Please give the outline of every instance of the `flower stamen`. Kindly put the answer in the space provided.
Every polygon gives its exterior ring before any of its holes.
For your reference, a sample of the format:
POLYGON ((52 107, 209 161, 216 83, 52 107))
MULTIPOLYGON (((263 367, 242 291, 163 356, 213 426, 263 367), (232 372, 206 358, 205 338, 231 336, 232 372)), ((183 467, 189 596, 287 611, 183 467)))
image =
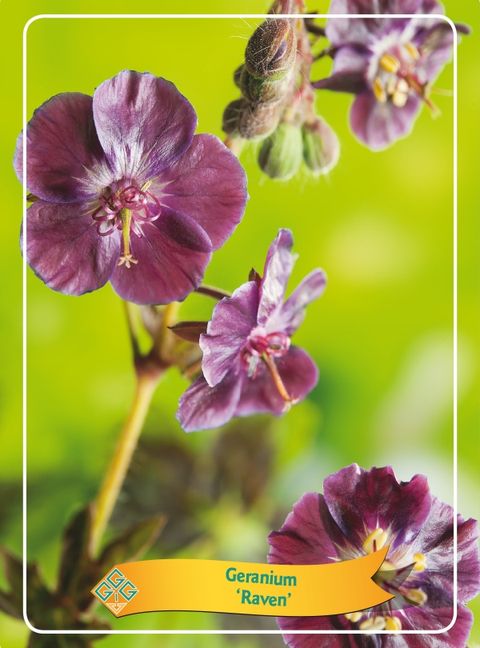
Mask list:
POLYGON ((415 560, 414 570, 418 572, 424 572, 427 566, 427 560, 425 555, 421 553, 418 553, 414 555, 414 562, 415 560))
POLYGON ((288 410, 294 402, 294 399, 290 395, 287 390, 279 373, 275 363, 273 359, 266 353, 262 355, 262 359, 266 365, 269 371, 275 385, 281 397, 285 403, 286 410, 288 410))
POLYGON ((385 620, 385 629, 388 630, 394 631, 398 631, 402 629, 402 624, 399 618, 397 617, 386 617, 385 620))
POLYGON ((346 614, 344 615, 346 619, 353 623, 356 623, 360 621, 363 615, 361 612, 353 612, 355 613, 346 614))
POLYGON ((384 71, 392 74, 396 74, 400 70, 401 64, 399 60, 392 54, 386 53, 381 57, 380 62, 380 66, 384 71))
POLYGON ((122 209, 120 213, 120 217, 122 224, 123 253, 118 262, 118 267, 125 265, 126 269, 130 269, 132 265, 138 264, 138 260, 133 257, 130 250, 130 229, 132 217, 132 211, 128 209, 122 209))
POLYGON ((364 551, 368 554, 381 550, 386 544, 388 539, 388 534, 381 528, 377 528, 369 534, 363 543, 363 547, 364 551))
POLYGON ((425 604, 428 598, 424 591, 420 589, 410 589, 404 588, 400 590, 400 591, 403 596, 410 602, 416 605, 421 606, 425 604))
POLYGON ((377 617, 372 617, 367 619, 359 625, 360 630, 373 630, 371 631, 380 630, 384 630, 386 626, 386 618, 379 616, 375 616, 377 617))

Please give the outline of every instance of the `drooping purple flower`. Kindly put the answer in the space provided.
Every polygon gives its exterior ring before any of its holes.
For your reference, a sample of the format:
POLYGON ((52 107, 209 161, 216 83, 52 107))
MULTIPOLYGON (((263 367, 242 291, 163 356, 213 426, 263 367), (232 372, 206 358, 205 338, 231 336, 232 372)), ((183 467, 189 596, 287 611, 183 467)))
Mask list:
POLYGON ((203 352, 202 374, 182 396, 177 416, 183 428, 188 431, 218 427, 236 416, 246 416, 256 413, 282 414, 293 404, 305 398, 318 382, 318 370, 310 356, 301 349, 291 345, 291 338, 303 320, 306 306, 323 292, 326 280, 324 273, 318 269, 309 274, 285 302, 286 287, 296 258, 292 253, 293 239, 290 231, 282 228, 269 249, 262 279, 257 275, 237 289, 230 298, 224 298, 215 308, 205 334, 200 336, 200 346, 203 352))
POLYGON ((431 495, 426 478, 418 474, 408 482, 398 482, 390 467, 366 471, 353 464, 324 480, 324 494, 310 493, 303 496, 290 513, 280 531, 269 534, 269 562, 279 564, 317 564, 353 559, 389 545, 387 559, 373 579, 396 597, 384 605, 340 616, 310 617, 283 617, 278 619, 287 644, 293 648, 394 648, 464 648, 472 622, 472 615, 464 604, 480 591, 480 566, 478 550, 478 527, 475 521, 457 517, 458 545, 458 615, 456 624, 445 633, 433 635, 406 634, 332 635, 292 635, 290 630, 323 630, 332 632, 353 630, 378 631, 413 630, 438 631, 448 627, 454 618, 453 567, 454 562, 453 539, 454 512, 452 508, 431 495))
POLYGON ((351 127, 360 140, 373 150, 380 150, 386 148, 398 139, 408 135, 423 103, 434 109, 429 97, 430 86, 451 57, 454 37, 451 25, 442 18, 443 8, 437 0, 332 0, 329 11, 330 15, 325 33, 331 42, 334 64, 332 75, 313 84, 317 88, 348 92, 356 95, 350 114, 351 127), (392 14, 386 18, 347 18, 334 16, 342 13, 363 14, 392 14), (393 14, 429 14, 423 17, 399 18, 393 14))
MULTIPOLYGON (((56 95, 37 109, 27 127, 26 175, 28 189, 36 198, 27 213, 27 261, 39 277, 51 288, 67 294, 78 295, 97 289, 110 280, 117 293, 124 299, 141 304, 161 304, 183 299, 199 285, 212 252, 224 243, 242 218, 246 200, 246 179, 242 168, 232 153, 214 135, 194 135, 197 121, 193 107, 171 82, 146 73, 123 71, 99 86, 92 96, 70 92, 56 95)), ((14 159, 17 174, 22 178, 24 152, 21 134, 14 159)))

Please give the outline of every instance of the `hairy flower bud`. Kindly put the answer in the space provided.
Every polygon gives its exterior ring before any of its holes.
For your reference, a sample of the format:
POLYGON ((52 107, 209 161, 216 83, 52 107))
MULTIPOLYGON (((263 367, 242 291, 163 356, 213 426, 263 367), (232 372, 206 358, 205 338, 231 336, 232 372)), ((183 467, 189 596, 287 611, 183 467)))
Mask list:
POLYGON ((299 127, 289 123, 282 123, 262 144, 259 152, 258 161, 261 168, 270 178, 281 180, 287 180, 293 177, 296 173, 301 165, 303 153, 302 133, 299 127))
POLYGON ((281 102, 274 104, 249 104, 247 101, 247 107, 241 114, 238 126, 238 131, 241 137, 245 139, 252 140, 265 138, 274 132, 277 127, 280 120, 283 109, 281 102))
POLYGON ((242 98, 233 101, 227 106, 224 112, 222 127, 224 132, 228 135, 238 134, 238 128, 240 119, 243 112, 248 109, 248 102, 242 98))
POLYGON ((249 73, 247 69, 243 68, 239 81, 239 86, 244 96, 250 101, 256 103, 269 103, 278 101, 283 99, 288 91, 291 75, 289 74, 280 79, 258 78, 249 73))
POLYGON ((327 174, 338 162, 340 151, 339 141, 337 135, 324 120, 319 118, 304 124, 302 129, 303 141, 303 156, 306 166, 316 175, 320 175, 327 174))
POLYGON ((267 20, 258 27, 250 39, 246 49, 245 60, 246 68, 251 75, 258 78, 269 78, 280 79, 285 77, 291 70, 294 65, 296 57, 296 37, 293 22, 288 19, 272 19, 267 20))

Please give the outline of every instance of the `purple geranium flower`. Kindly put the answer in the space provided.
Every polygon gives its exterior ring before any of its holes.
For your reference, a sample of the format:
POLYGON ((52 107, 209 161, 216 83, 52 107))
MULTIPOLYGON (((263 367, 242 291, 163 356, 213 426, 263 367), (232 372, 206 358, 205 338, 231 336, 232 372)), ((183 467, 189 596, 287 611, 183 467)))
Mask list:
POLYGON ((323 271, 315 270, 306 277, 288 299, 284 302, 286 286, 296 260, 291 251, 293 240, 290 230, 282 229, 270 247, 265 264, 263 280, 253 272, 253 279, 239 287, 230 298, 225 298, 215 307, 212 319, 208 324, 207 333, 200 336, 200 346, 203 352, 202 370, 204 375, 197 379, 181 398, 178 417, 183 428, 187 431, 211 428, 222 425, 235 416, 245 416, 257 413, 267 412, 279 415, 286 411, 292 404, 301 400, 314 388, 318 379, 317 367, 307 353, 291 344, 291 337, 302 322, 306 306, 323 292, 326 280, 323 271))
MULTIPOLYGON (((197 120, 193 107, 172 83, 149 74, 123 71, 99 86, 92 97, 79 93, 63 93, 55 96, 38 108, 27 127, 27 184, 35 199, 27 214, 27 260, 36 273, 49 287, 67 294, 78 295, 97 289, 110 280, 117 293, 124 299, 141 304, 160 304, 183 299, 199 285, 212 252, 224 243, 242 218, 246 200, 246 183, 244 171, 235 157, 216 137, 206 134, 194 136, 197 120)), ((22 178, 23 143, 20 135, 15 158, 16 173, 22 178)))
POLYGON ((291 635, 289 630, 324 630, 332 632, 354 630, 417 630, 438 631, 449 626, 454 616, 453 601, 453 509, 432 496, 425 477, 417 475, 411 481, 398 483, 390 467, 366 471, 353 464, 328 477, 324 483, 324 494, 309 493, 303 496, 288 516, 281 530, 270 534, 269 562, 280 564, 318 564, 356 558, 389 545, 387 559, 374 578, 384 589, 394 594, 396 598, 382 606, 341 616, 311 617, 285 617, 278 620, 288 645, 297 648, 342 648, 346 646, 362 648, 461 648, 465 647, 473 616, 463 604, 474 597, 480 588, 480 566, 477 546, 478 528, 474 520, 457 519, 458 541, 458 615, 456 624, 445 633, 434 635, 291 635))
POLYGON ((314 83, 314 87, 354 93, 356 97, 352 107, 350 117, 352 129, 362 142, 374 150, 384 149, 409 133, 423 103, 434 109, 428 96, 430 87, 442 68, 451 56, 454 39, 451 25, 438 15, 444 13, 441 4, 434 0, 332 0, 329 12, 332 16, 327 23, 326 34, 331 42, 334 59, 333 73, 330 77, 314 83), (431 17, 399 18, 334 18, 335 13, 374 14, 431 14, 431 17))

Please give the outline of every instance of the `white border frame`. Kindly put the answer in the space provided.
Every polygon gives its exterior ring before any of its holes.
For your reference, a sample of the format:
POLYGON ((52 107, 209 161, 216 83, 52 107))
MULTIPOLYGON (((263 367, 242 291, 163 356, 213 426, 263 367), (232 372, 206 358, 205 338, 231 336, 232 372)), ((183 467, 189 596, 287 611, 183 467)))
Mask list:
MULTIPOLYGON (((454 219, 453 226, 453 419, 453 531, 454 553, 453 578, 454 599, 453 604, 454 614, 450 623, 444 629, 429 631, 425 630, 375 631, 347 630, 334 632, 322 630, 288 630, 289 635, 441 635, 451 630, 456 623, 458 615, 458 535, 456 522, 458 511, 458 53, 458 33, 454 22, 445 15, 435 14, 439 19, 443 19, 451 27, 454 39, 453 50, 453 80, 454 84, 453 105, 453 155, 454 159, 453 184, 454 219)), ((23 396, 22 403, 23 425, 23 608, 23 620, 31 631, 40 635, 198 635, 281 635, 285 633, 280 630, 164 630, 115 630, 100 632, 96 630, 47 630, 37 628, 29 621, 27 607, 27 265, 26 260, 27 230, 25 226, 23 240, 23 261, 22 272, 23 304, 22 321, 23 331, 22 340, 23 396)), ((47 19, 209 19, 257 19, 294 17, 299 18, 329 18, 327 14, 126 14, 40 14, 33 16, 25 23, 22 36, 22 80, 23 150, 27 156, 26 128, 27 124, 27 38, 28 30, 33 23, 47 19)), ((333 14, 338 18, 391 18, 393 14, 333 14)), ((25 223, 27 216, 27 171, 23 164, 23 215, 25 223)), ((432 18, 432 14, 394 14, 399 18, 432 18)))

